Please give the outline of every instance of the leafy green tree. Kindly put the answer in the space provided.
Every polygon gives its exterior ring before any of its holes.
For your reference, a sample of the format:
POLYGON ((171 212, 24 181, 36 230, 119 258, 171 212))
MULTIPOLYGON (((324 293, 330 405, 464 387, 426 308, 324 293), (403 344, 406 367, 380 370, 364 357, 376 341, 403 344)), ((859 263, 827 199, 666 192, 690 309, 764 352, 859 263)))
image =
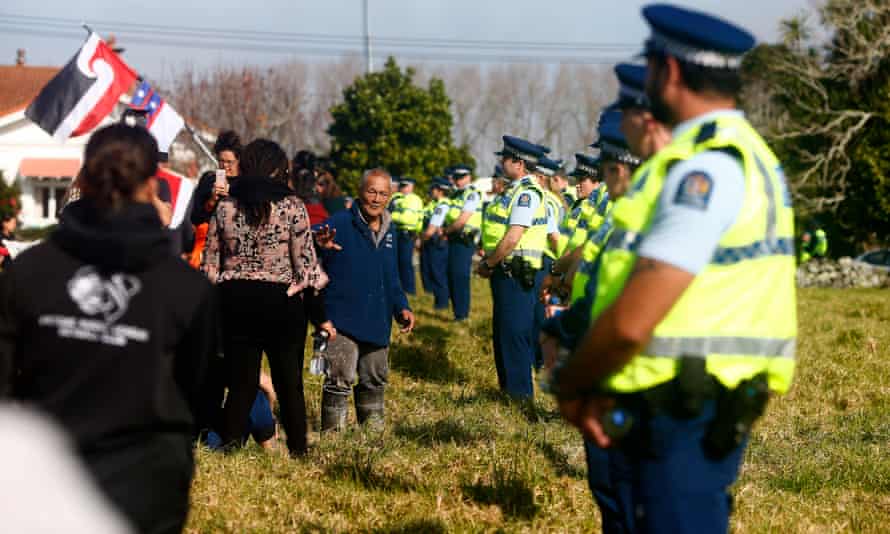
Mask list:
POLYGON ((20 197, 21 193, 17 184, 9 184, 6 180, 2 171, 0 171, 0 218, 17 217, 21 209, 21 201, 20 197))
POLYGON ((823 30, 830 38, 823 46, 804 48, 804 43, 811 34, 804 15, 782 23, 785 44, 761 46, 747 57, 743 70, 749 82, 769 96, 766 100, 754 90, 745 93, 745 104, 778 153, 790 182, 797 212, 803 225, 815 220, 828 231, 833 255, 849 255, 890 240, 890 133, 890 4, 884 0, 828 0, 818 11, 823 30))
POLYGON ((418 87, 413 80, 415 72, 411 67, 401 70, 391 56, 382 71, 371 73, 359 78, 343 92, 343 101, 330 109, 333 121, 327 132, 331 135, 331 158, 336 165, 345 188, 354 193, 361 175, 365 170, 375 167, 384 167, 394 176, 412 176, 423 189, 432 177, 441 174, 444 167, 458 163, 464 163, 474 166, 475 162, 466 146, 456 147, 451 136, 452 118, 449 99, 443 82, 436 78, 431 79, 427 88, 418 87))

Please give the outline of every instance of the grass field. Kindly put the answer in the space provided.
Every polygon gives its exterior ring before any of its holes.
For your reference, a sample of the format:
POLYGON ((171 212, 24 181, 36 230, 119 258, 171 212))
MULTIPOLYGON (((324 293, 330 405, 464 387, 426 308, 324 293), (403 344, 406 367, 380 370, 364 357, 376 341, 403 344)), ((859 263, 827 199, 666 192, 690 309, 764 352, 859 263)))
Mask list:
MULTIPOLYGON (((431 298, 422 296, 413 301, 419 323, 414 335, 396 337, 390 359, 391 373, 386 402, 388 427, 382 433, 357 429, 341 434, 318 436, 320 380, 309 376, 305 383, 313 447, 307 458, 295 461, 280 453, 265 453, 253 445, 229 457, 199 450, 189 532, 598 532, 598 515, 586 485, 581 438, 560 421, 553 400, 541 394, 534 406, 517 407, 499 396, 490 345, 490 302, 487 285, 477 278, 474 282, 473 307, 469 324, 456 325, 432 311, 431 298)), ((805 290, 800 293, 800 331, 796 382, 790 394, 774 402, 754 433, 740 479, 734 489, 736 509, 732 522, 734 532, 890 532, 890 306, 887 292, 868 290, 805 290)))

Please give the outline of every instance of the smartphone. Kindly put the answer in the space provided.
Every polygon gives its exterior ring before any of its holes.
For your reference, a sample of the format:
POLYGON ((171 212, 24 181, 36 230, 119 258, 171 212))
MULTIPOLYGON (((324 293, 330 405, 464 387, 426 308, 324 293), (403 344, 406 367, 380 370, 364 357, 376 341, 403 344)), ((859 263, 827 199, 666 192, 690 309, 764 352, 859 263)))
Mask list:
POLYGON ((217 169, 215 172, 215 185, 218 187, 225 187, 227 184, 226 171, 222 169, 217 169))

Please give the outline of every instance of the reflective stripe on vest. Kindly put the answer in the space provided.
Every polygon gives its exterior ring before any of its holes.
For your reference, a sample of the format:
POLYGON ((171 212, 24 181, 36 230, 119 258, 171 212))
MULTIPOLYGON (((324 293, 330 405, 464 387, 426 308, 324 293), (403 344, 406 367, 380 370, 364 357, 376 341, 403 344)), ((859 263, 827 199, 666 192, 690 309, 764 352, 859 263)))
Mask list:
POLYGON ((738 155, 745 177, 745 195, 737 218, 723 234, 710 262, 695 278, 654 331, 649 345, 620 371, 607 378, 602 385, 603 389, 621 392, 641 391, 672 379, 676 375, 678 357, 705 357, 708 371, 728 388, 762 371, 767 372, 771 389, 782 393, 789 388, 795 367, 796 323, 795 270, 793 251, 793 212, 785 200, 787 196, 778 161, 762 139, 740 115, 720 114, 715 119, 685 131, 645 164, 651 171, 645 176, 636 176, 628 194, 616 202, 611 214, 616 226, 597 264, 595 291, 591 316, 594 320, 619 296, 637 260, 636 251, 649 228, 667 175, 672 164, 708 150, 730 150, 738 155))
POLYGON ((468 196, 473 193, 480 195, 480 201, 477 205, 474 211, 465 223, 461 233, 467 233, 481 230, 482 218, 482 211, 481 194, 473 185, 468 185, 467 187, 456 192, 450 201, 450 209, 446 214, 444 224, 446 227, 454 223, 460 216, 462 212, 468 196))
POLYGON ((528 177, 516 181, 500 200, 492 203, 486 213, 486 219, 482 231, 482 248, 487 253, 493 252, 501 240, 506 234, 509 227, 510 214, 514 205, 523 193, 533 192, 542 199, 534 214, 532 225, 525 230, 519 242, 511 253, 504 260, 508 260, 516 256, 525 258, 533 268, 540 268, 543 264, 542 259, 547 242, 546 223, 546 209, 543 200, 544 193, 535 181, 528 177))

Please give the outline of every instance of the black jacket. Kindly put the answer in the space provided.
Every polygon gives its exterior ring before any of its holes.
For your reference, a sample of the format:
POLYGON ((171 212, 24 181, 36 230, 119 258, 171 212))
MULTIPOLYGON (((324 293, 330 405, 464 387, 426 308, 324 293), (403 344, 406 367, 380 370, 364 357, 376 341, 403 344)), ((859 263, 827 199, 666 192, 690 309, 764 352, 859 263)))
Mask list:
POLYGON ((153 206, 134 203, 112 217, 99 217, 84 200, 69 205, 62 215, 59 228, 45 242, 22 253, 0 277, 0 396, 5 394, 43 409, 66 428, 84 453, 141 439, 153 432, 191 433, 207 363, 217 346, 217 312, 213 287, 202 275, 171 254, 169 233, 162 229, 153 206))

